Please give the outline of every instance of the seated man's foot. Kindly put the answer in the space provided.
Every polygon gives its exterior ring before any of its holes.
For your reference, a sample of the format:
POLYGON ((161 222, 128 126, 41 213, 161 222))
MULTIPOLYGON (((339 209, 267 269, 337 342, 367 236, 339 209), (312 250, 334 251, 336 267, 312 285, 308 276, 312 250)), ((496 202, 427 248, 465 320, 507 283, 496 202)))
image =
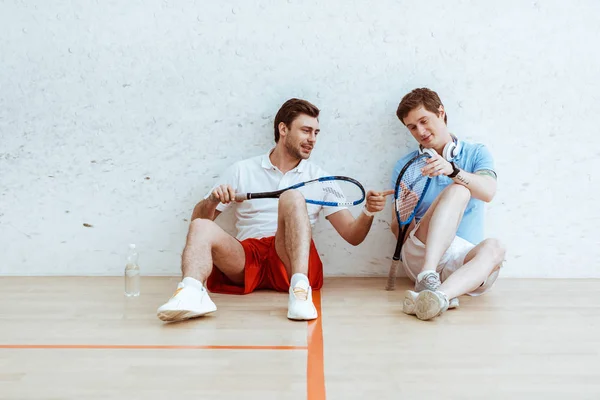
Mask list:
POLYGON ((163 321, 172 322, 184 320, 202 316, 217 310, 216 306, 209 296, 207 291, 201 283, 195 279, 189 277, 184 279, 178 285, 177 289, 169 300, 163 305, 158 308, 157 313, 158 318, 163 321))
POLYGON ((415 283, 415 292, 420 292, 424 290, 428 290, 433 291, 437 290, 441 284, 440 275, 435 271, 431 270, 427 270, 418 274, 415 283))
POLYGON ((449 306, 449 301, 446 295, 439 291, 424 290, 418 294, 415 304, 415 312, 418 319, 427 320, 437 317, 447 310, 449 306))
POLYGON ((405 293, 403 303, 403 312, 410 315, 414 315, 416 313, 415 308, 416 310, 416 302, 418 295, 418 293, 414 291, 410 290, 406 290, 405 293))
MULTIPOLYGON (((420 292, 424 290, 436 291, 441 284, 440 275, 435 271, 424 271, 419 274, 415 283, 415 292, 420 292)), ((458 308, 459 306, 459 302, 458 298, 452 298, 449 303, 449 309, 458 308)))
MULTIPOLYGON (((410 290, 406 290, 403 302, 403 312, 410 315, 416 315, 416 303, 419 293, 410 290)), ((459 302, 458 298, 454 298, 449 301, 448 309, 459 308, 459 302)))
POLYGON ((298 280, 293 287, 289 287, 288 309, 287 318, 293 320, 313 320, 317 318, 318 314, 312 300, 312 290, 307 280, 298 280))

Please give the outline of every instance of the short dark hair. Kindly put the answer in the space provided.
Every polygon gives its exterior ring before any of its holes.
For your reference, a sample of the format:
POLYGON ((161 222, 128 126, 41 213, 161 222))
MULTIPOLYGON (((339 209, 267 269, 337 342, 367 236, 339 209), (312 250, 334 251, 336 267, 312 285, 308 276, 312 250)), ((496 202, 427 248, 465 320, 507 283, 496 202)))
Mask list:
POLYGON ((274 136, 276 144, 279 140, 280 136, 278 125, 282 122, 289 127, 292 123, 300 114, 304 114, 314 118, 318 118, 320 110, 313 104, 305 100, 293 98, 286 101, 277 112, 274 123, 274 136))
MULTIPOLYGON (((404 125, 403 119, 413 110, 422 107, 431 112, 439 115, 439 107, 443 105, 437 93, 427 88, 417 88, 404 96, 399 104, 396 115, 404 125)), ((447 112, 444 117, 444 121, 447 125, 447 112)))

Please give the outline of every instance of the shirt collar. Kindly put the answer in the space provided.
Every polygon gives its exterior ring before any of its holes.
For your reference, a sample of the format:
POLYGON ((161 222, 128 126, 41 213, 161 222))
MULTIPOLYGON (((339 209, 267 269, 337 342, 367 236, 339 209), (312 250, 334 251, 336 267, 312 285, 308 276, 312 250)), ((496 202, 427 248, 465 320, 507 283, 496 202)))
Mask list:
MULTIPOLYGON (((274 169, 278 169, 278 168, 274 166, 270 160, 270 155, 274 150, 276 148, 272 148, 264 155, 263 155, 261 163, 262 168, 269 170, 274 169)), ((293 169, 289 172, 294 172, 301 173, 305 171, 307 160, 303 159, 302 159, 298 165, 293 169)))

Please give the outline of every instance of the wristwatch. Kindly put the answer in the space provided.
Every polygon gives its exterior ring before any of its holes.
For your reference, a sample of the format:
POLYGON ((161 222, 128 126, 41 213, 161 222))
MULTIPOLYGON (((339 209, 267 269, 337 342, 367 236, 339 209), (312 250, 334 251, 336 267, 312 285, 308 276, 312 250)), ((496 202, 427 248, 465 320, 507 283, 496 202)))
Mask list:
POLYGON ((453 168, 453 169, 452 173, 448 175, 449 178, 453 178, 457 176, 460 171, 460 170, 452 160, 450 163, 453 168))

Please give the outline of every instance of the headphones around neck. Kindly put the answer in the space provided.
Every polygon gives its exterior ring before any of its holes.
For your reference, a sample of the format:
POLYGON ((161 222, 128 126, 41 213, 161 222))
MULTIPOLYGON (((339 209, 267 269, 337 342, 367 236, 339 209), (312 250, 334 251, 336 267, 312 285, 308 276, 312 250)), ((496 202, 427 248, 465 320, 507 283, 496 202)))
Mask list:
MULTIPOLYGON (((452 161, 458 154, 460 150, 461 145, 457 137, 452 134, 450 134, 453 140, 445 145, 443 150, 442 157, 448 161, 452 161)), ((435 153, 435 150, 431 149, 424 149, 422 145, 419 145, 419 153, 422 154, 426 152, 432 155, 432 152, 435 153)))

